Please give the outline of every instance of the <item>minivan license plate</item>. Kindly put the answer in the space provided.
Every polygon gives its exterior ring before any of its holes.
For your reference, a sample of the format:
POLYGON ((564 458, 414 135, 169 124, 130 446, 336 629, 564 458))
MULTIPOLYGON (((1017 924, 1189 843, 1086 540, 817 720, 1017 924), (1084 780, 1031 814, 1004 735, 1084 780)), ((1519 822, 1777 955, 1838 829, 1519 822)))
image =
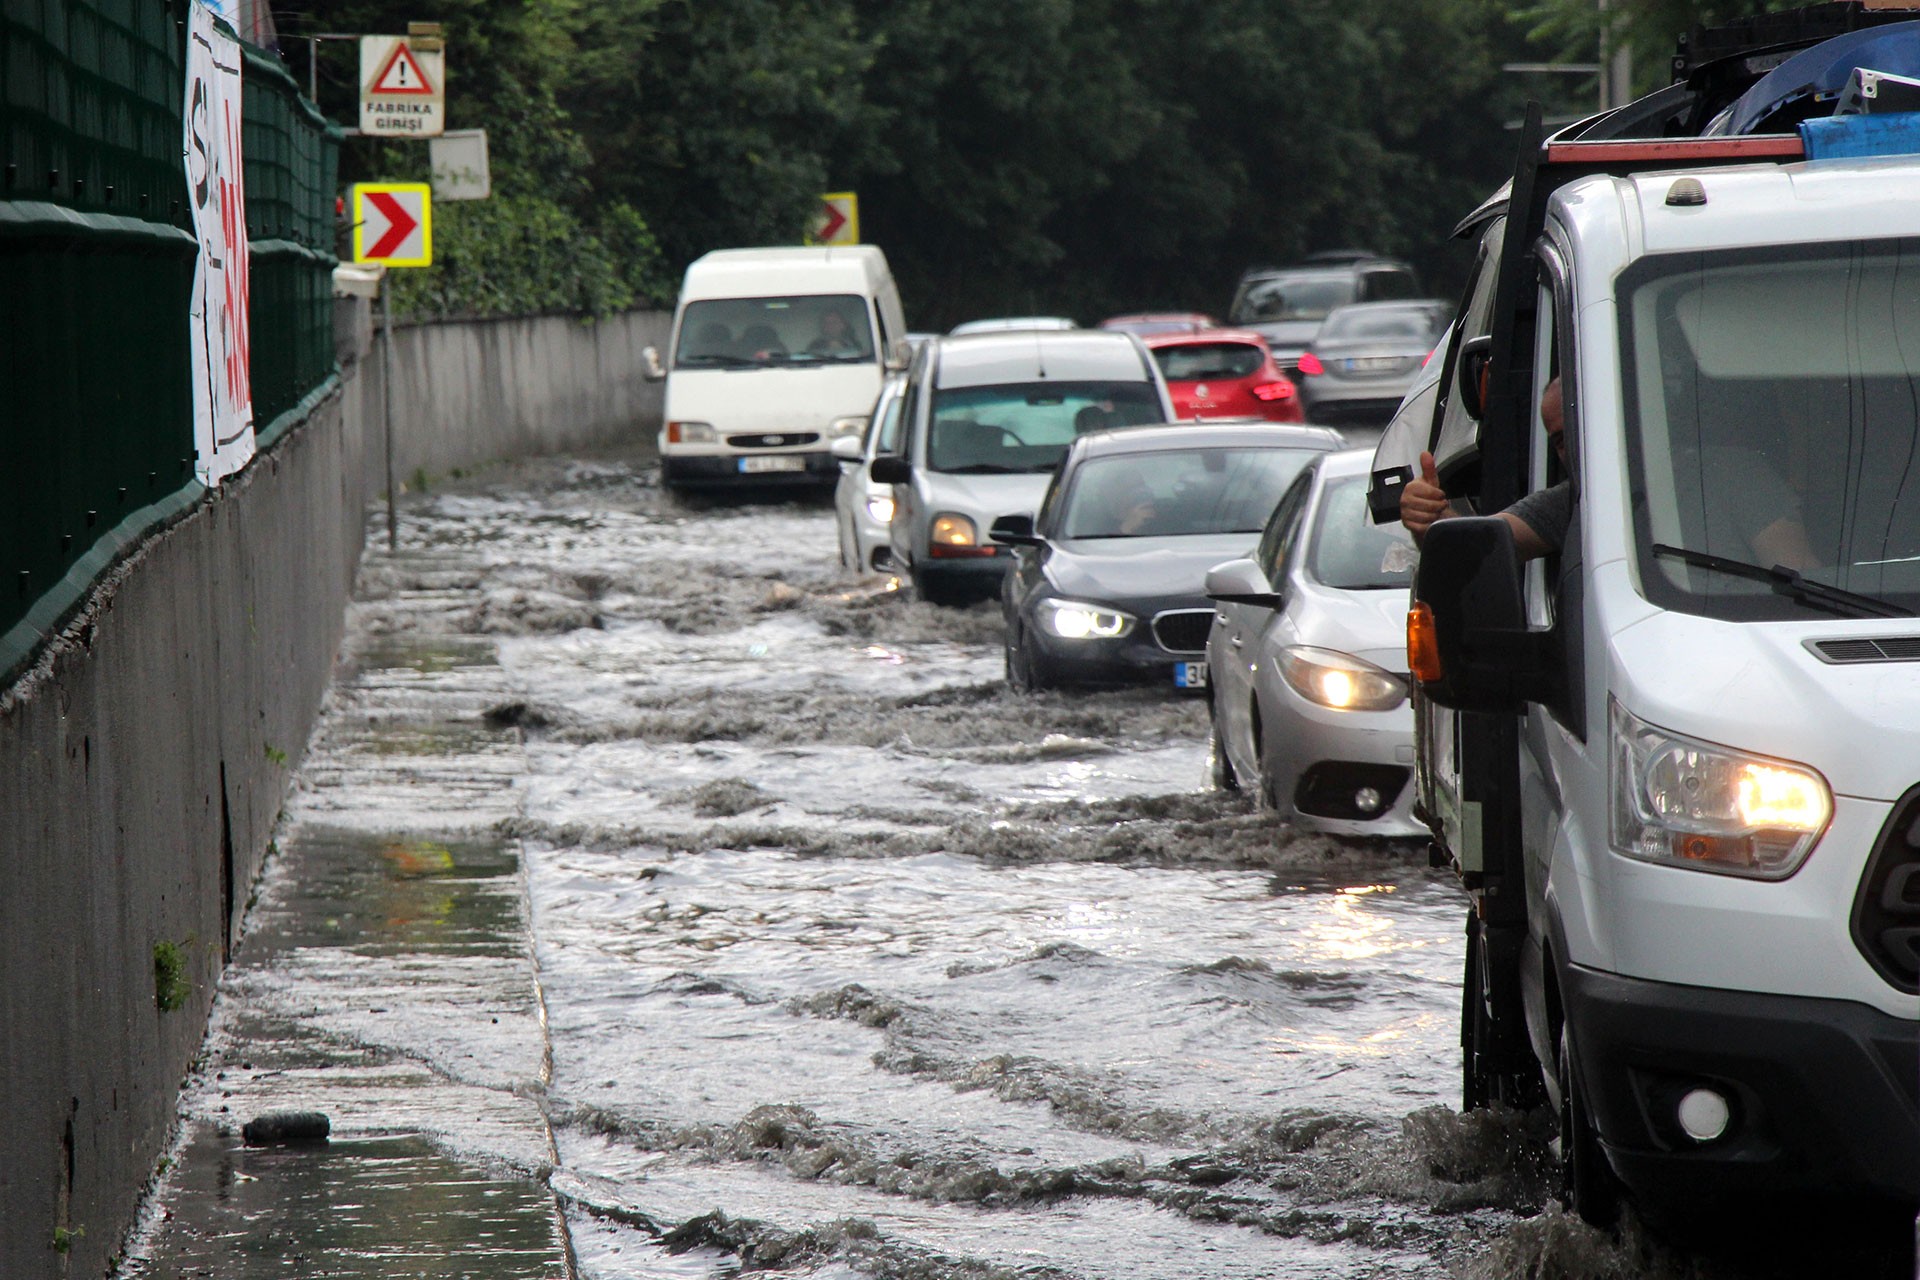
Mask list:
POLYGON ((737 460, 740 473, 794 472, 804 471, 806 466, 805 457, 794 456, 764 455, 742 457, 737 460))
POLYGON ((1205 661, 1175 663, 1173 673, 1176 687, 1188 689, 1199 689, 1208 687, 1209 681, 1208 665, 1205 661))

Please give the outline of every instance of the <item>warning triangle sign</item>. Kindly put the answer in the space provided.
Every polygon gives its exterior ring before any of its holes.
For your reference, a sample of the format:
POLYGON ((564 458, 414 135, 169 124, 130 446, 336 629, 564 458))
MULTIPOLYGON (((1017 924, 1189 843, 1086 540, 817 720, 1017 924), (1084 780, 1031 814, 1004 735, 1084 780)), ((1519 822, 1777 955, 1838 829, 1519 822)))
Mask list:
POLYGON ((388 59, 367 90, 368 94, 381 94, 435 96, 436 92, 407 44, 402 41, 396 43, 388 59))

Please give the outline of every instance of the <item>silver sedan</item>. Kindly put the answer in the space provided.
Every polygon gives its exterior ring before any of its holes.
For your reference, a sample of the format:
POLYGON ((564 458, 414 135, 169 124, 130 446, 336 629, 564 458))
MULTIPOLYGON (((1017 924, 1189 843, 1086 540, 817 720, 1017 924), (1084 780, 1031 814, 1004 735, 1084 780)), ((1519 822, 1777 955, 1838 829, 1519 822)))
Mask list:
POLYGON ((1334 834, 1409 837, 1427 834, 1411 813, 1414 716, 1409 701, 1404 636, 1415 547, 1399 525, 1372 525, 1365 507, 1372 452, 1349 449, 1314 460, 1282 497, 1252 557, 1219 564, 1207 576, 1206 591, 1217 607, 1208 642, 1214 783, 1221 787, 1256 786, 1262 799, 1297 825, 1334 834))
POLYGON ((870 414, 866 429, 859 436, 835 438, 830 447, 842 470, 835 489, 835 516, 841 565, 858 573, 892 573, 894 568, 890 543, 890 526, 894 509, 893 487, 872 481, 868 466, 876 455, 898 452, 904 374, 894 374, 886 380, 870 414))

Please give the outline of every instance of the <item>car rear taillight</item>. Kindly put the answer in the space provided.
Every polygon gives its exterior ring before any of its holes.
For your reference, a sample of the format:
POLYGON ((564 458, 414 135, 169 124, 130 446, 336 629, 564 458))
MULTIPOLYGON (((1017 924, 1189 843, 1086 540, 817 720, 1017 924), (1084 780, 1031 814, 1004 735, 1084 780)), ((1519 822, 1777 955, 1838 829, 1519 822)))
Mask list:
POLYGON ((1311 352, 1303 352, 1298 361, 1297 368, 1303 374, 1310 376, 1318 376, 1325 373, 1325 368, 1321 361, 1311 352))
POLYGON ((1254 386, 1250 391, 1257 399, 1266 402, 1290 399, 1295 395, 1295 388, 1290 381, 1283 379, 1278 381, 1254 386))

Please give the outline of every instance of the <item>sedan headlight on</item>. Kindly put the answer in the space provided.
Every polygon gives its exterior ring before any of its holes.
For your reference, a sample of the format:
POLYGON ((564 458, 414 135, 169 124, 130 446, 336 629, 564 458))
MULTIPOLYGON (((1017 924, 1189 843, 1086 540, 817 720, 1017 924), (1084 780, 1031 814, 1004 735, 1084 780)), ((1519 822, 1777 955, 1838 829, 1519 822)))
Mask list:
POLYGON ((828 432, 828 439, 862 434, 866 429, 870 420, 866 415, 836 418, 831 422, 828 432))
POLYGON ((1037 615, 1043 627, 1053 635, 1064 639, 1115 638, 1129 634, 1136 621, 1132 615, 1094 605, 1067 600, 1042 600, 1037 607, 1037 615))
POLYGON ((1289 685, 1303 697, 1322 706, 1339 710, 1385 711, 1398 706, 1407 696, 1406 680, 1352 655, 1312 646, 1290 646, 1280 651, 1280 670, 1289 685))
POLYGON ((880 524, 890 524, 894 515, 895 501, 890 495, 877 495, 866 498, 866 510, 871 519, 880 524))
POLYGON ((1617 852, 1646 861, 1750 878, 1783 879, 1798 869, 1823 833, 1832 815, 1832 795, 1825 780, 1811 769, 1702 742, 1651 726, 1611 701, 1612 793, 1611 845, 1617 852))

